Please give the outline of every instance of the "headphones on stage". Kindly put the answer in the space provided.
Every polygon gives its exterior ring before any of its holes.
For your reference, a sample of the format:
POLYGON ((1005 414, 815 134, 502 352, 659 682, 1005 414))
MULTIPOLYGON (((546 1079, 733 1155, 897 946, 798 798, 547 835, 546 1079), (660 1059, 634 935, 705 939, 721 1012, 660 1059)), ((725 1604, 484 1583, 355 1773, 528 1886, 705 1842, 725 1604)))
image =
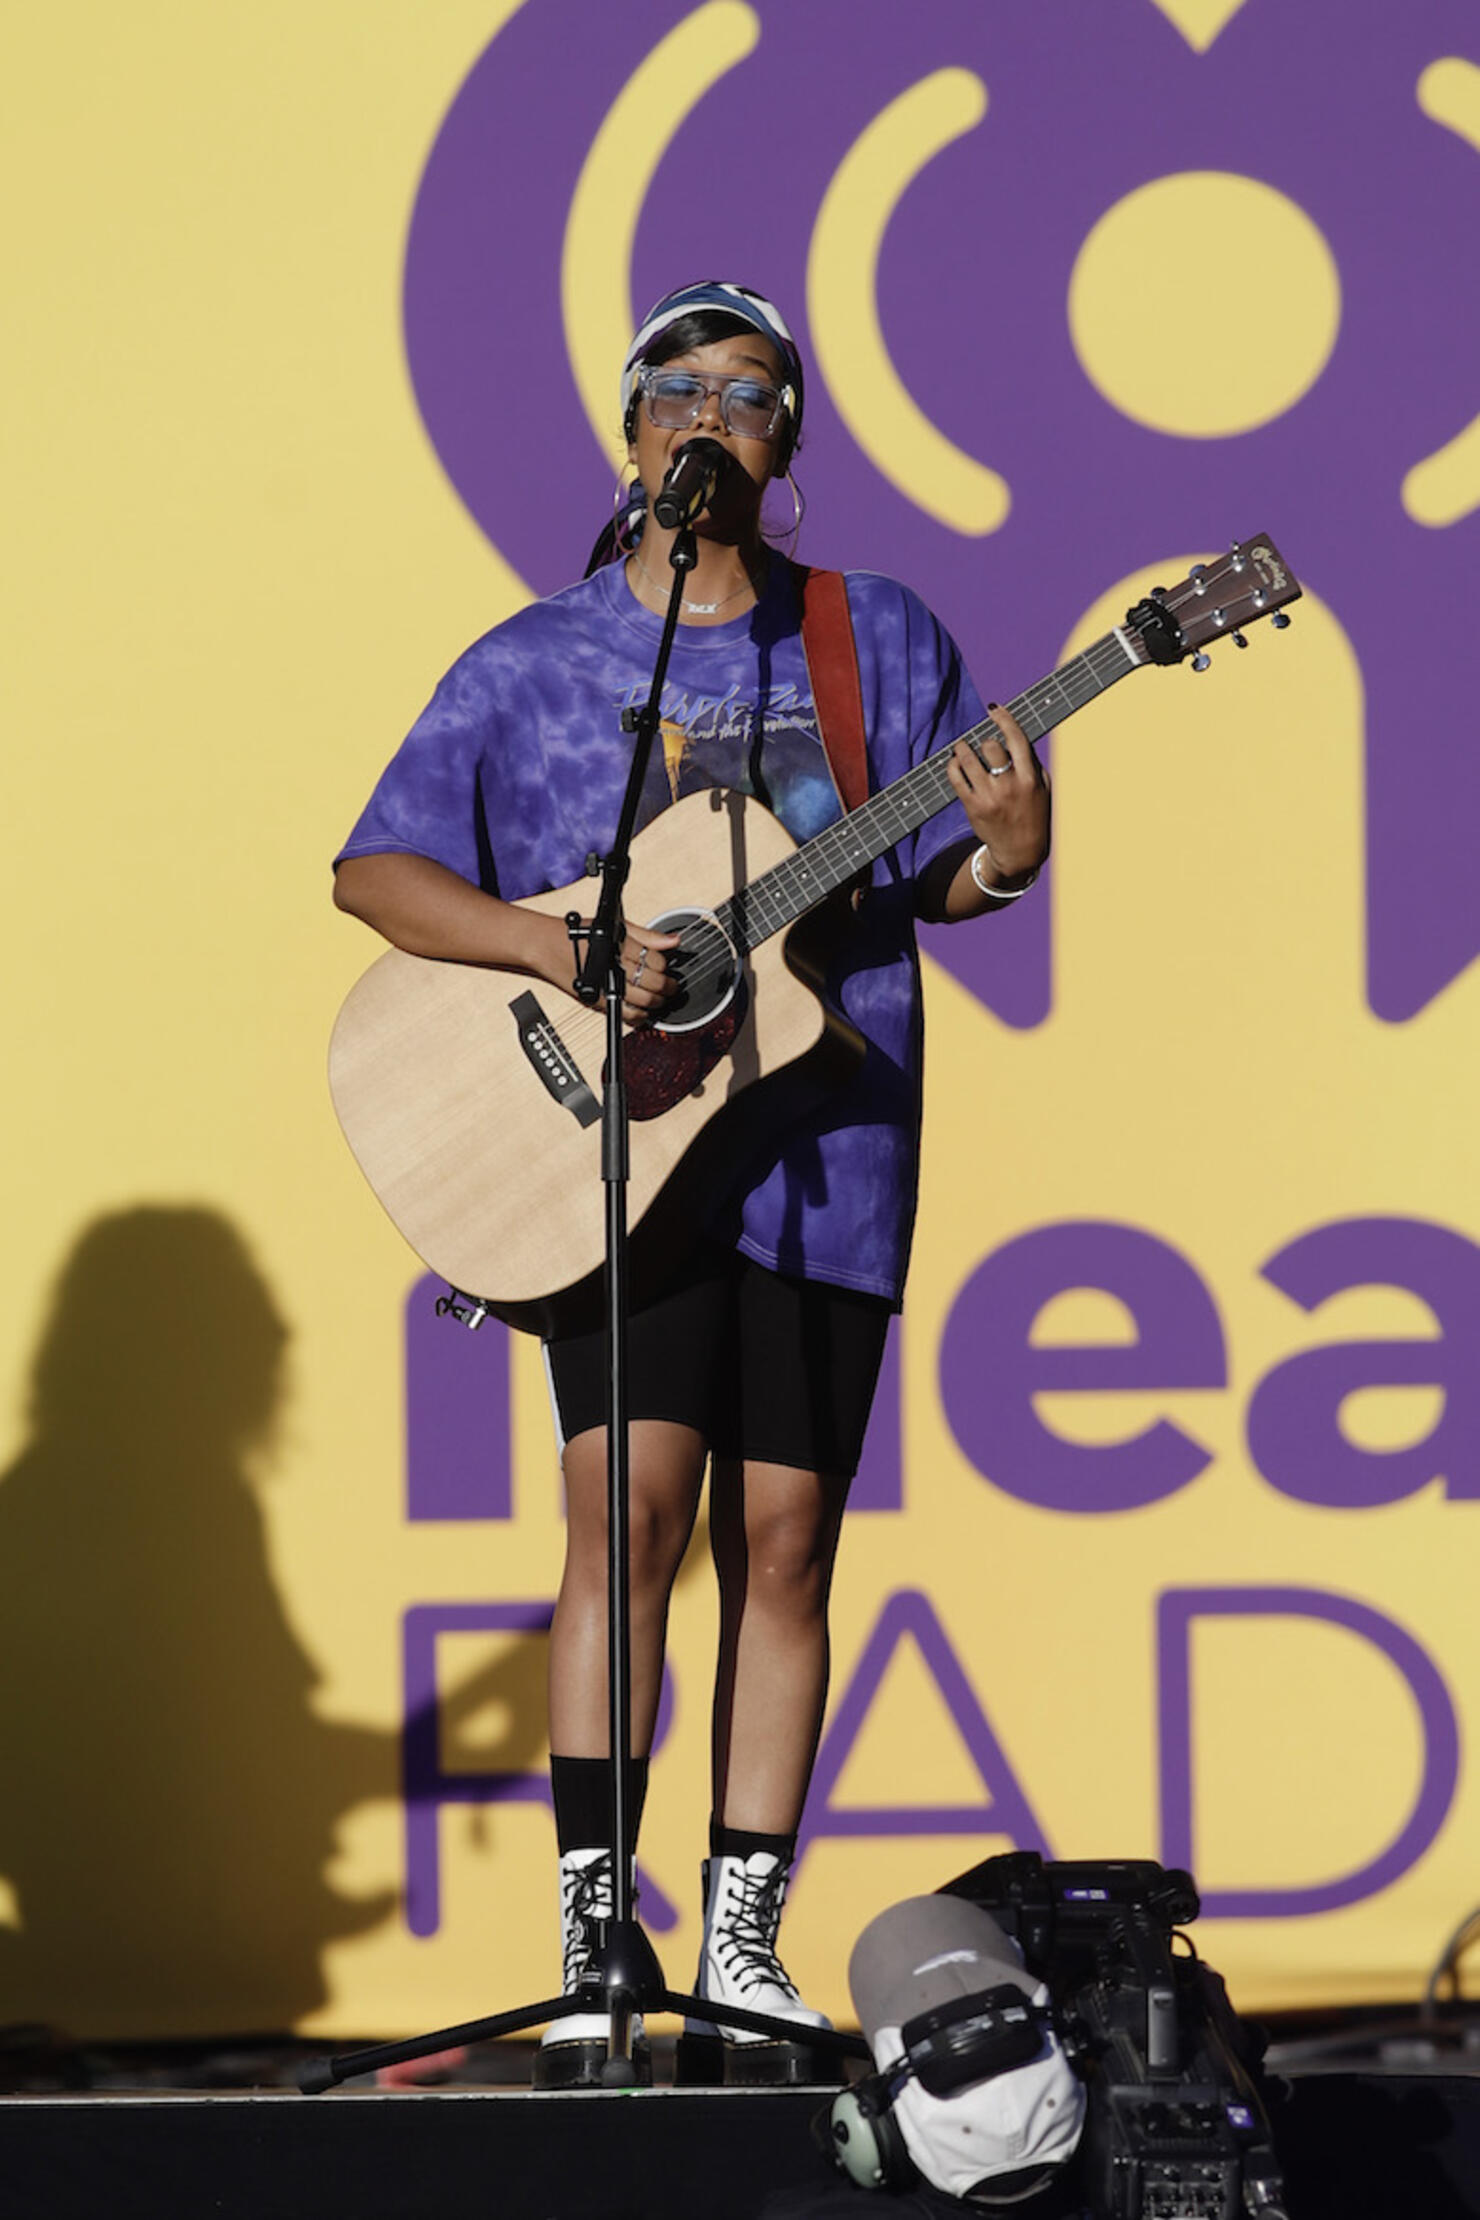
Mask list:
MULTIPOLYGON (((912 2078, 932 2097, 944 2098, 961 2089, 1028 2063, 1042 2054, 1045 2030, 1053 2029, 1052 2009, 1032 2003, 1017 1985, 1008 1983, 936 2007, 905 2023, 900 2033, 903 2055, 886 2068, 841 2091, 817 2126, 833 2163, 859 2187, 897 2190, 921 2179, 892 2109, 912 2078)), ((1003 2201, 1026 2192, 1003 2181, 1003 2201)), ((1042 2168, 1032 2168, 1034 2191, 1045 2177, 1042 2168)))
POLYGON ((908 2187, 920 2178, 891 2111, 899 2084, 891 2073, 867 2076, 838 2094, 825 2115, 819 2116, 820 2140, 836 2167, 859 2187, 895 2190, 908 2187))

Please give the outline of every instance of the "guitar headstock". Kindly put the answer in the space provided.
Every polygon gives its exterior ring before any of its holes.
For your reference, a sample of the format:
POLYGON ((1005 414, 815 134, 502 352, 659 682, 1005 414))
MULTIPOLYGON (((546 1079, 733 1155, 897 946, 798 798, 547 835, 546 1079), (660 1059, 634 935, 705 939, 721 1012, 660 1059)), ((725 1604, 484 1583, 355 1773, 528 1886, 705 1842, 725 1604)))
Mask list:
POLYGON ((1152 662, 1170 664, 1192 654, 1194 669, 1207 668, 1206 644, 1226 635, 1243 647, 1245 626, 1270 615, 1280 629, 1291 621, 1277 612, 1301 595, 1301 587, 1266 534, 1232 544, 1227 552, 1193 567, 1187 578, 1171 589, 1156 587, 1148 598, 1127 613, 1127 623, 1152 662))

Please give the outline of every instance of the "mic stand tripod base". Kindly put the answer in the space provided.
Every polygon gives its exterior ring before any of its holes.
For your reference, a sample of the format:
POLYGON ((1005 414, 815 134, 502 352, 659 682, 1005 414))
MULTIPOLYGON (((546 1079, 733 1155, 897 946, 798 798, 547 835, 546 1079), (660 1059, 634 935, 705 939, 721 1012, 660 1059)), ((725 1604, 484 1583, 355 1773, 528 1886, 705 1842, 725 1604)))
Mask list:
POLYGON ((566 2010, 584 2022, 580 2034, 561 2036, 557 2022, 535 2055, 533 2084, 542 2090, 637 2086, 651 2081, 651 2054, 640 2016, 644 2010, 682 2016, 686 2027, 676 2046, 675 2085, 765 2088, 845 2085, 844 2058, 872 2059, 863 2037, 810 2026, 667 1989, 653 1946, 637 1920, 598 1923, 598 1942, 566 2010), (714 2022, 746 2031, 749 2041, 726 2041, 714 2022))
POLYGON ((600 2019, 603 2032, 562 2035, 557 2021, 535 2055, 531 2080, 538 2090, 643 2086, 651 2083, 651 2052, 638 2008, 641 2000, 664 1994, 663 1974, 652 1945, 638 1921, 610 1920, 597 1923, 597 1944, 574 1994, 583 2001, 577 2016, 581 2021, 600 2019))
MULTIPOLYGON (((842 2076, 820 2070, 821 2059, 873 2059, 863 2037, 829 2029, 805 2029, 805 2043, 798 2045, 796 2023, 666 1989, 651 1945, 636 1922, 607 1924, 609 1964, 601 1967, 593 1957, 592 1974, 574 1992, 410 2038, 307 2061, 295 2078, 304 2095, 322 2094, 348 2080, 445 2050, 525 2033, 533 2026, 600 2014, 603 2033, 590 2041, 543 2045, 536 2058, 536 2086, 595 2087, 603 2085, 605 2068, 613 2060, 613 2009, 624 2015, 623 2036, 630 2036, 632 2015, 643 2010, 668 2013, 688 2021, 719 2022, 761 2039, 746 2045, 718 2041, 717 2070, 710 2067, 708 2049, 695 2053, 695 2082, 701 2065, 712 2083, 749 2078, 764 2062, 760 2055, 800 2048, 815 2054, 820 2064, 814 2079, 838 2086, 842 2076), (562 2046, 587 2055, 586 2077, 554 2082, 539 2069, 562 2046), (755 2050, 756 2059, 732 2074, 738 2051, 755 2050)), ((617 2058, 618 2067, 629 2069, 614 2086, 631 2086, 629 2059, 617 2058)), ((695 2037, 702 2046, 716 2042, 716 2037, 695 2037)))

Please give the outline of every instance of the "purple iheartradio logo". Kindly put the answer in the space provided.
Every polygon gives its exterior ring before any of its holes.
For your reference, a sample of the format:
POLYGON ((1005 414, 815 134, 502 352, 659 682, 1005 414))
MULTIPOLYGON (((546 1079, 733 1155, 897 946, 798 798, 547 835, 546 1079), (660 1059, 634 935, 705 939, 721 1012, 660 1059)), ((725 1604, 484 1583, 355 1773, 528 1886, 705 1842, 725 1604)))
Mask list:
MULTIPOLYGON (((951 627, 982 689, 1009 701, 1126 608, 1106 597, 1266 531, 1307 594, 1288 638, 1258 640, 1286 713, 1200 787, 1187 776, 1121 876, 1140 971, 1117 947, 1086 973, 1092 871, 1072 870, 1071 733, 1062 742, 1060 968, 1050 901, 1023 901, 982 932, 929 932, 929 954, 1021 1037, 996 1043, 984 1115, 1059 1111, 1041 1150, 934 1234, 927 1264, 945 1288, 931 1397, 892 1344, 851 1514, 897 1521, 899 1574, 841 1680, 818 1758, 802 1847, 827 1834, 998 1833, 1046 1853, 1058 1816, 998 1738, 983 1691, 990 1674, 945 1574, 929 1581, 932 1504, 951 1489, 953 1520, 1008 1518, 1024 1551, 1088 1530, 1142 1554, 1116 1613, 1156 1661, 1151 1716, 1125 1730, 1155 1748, 1162 1855, 1191 1866, 1199 1755, 1190 1664, 1199 1629, 1282 1626, 1358 1644, 1412 1696, 1421 1747, 1415 1791, 1378 1839, 1313 1851, 1317 1875, 1215 1886, 1206 1908, 1234 1918, 1304 1917, 1379 1895, 1420 1860, 1446 1824, 1460 1776, 1459 1659, 1444 1653, 1442 1613, 1410 1632, 1407 1588, 1386 1582, 1394 1510, 1459 1519, 1475 1495, 1480 1255, 1452 1174, 1467 1145, 1450 1052, 1461 998, 1411 1027, 1480 954, 1480 880, 1469 858, 1480 776, 1462 713, 1480 674, 1468 599, 1480 531, 1480 295, 1464 279, 1480 224, 1480 25, 1471 0, 1353 13, 1339 0, 851 0, 524 0, 477 58, 440 123, 417 192, 406 252, 405 329, 414 393, 437 455, 471 516, 533 595, 574 580, 610 508, 621 455, 617 372, 639 314, 673 285, 716 274, 758 287, 785 313, 807 360, 801 556, 904 578, 951 627), (971 1803, 853 1809, 839 1788, 901 1644, 923 1662, 982 1786, 971 1803), (1333 1341, 1325 1305, 1373 1293, 1426 1310, 1431 1327, 1333 1341), (1195 1489, 1219 1553, 1235 1529, 1268 1538, 1257 1586, 1182 1554, 1195 1489), (1314 1508, 1332 1552, 1318 1590, 1293 1540, 1314 1508), (948 1431, 956 1459, 906 1456, 906 1415, 948 1431), (1356 967, 1358 844, 1366 833, 1364 1011, 1356 967), (1070 1305, 1086 1294, 1116 1307, 1116 1339, 1070 1305), (1366 1395, 1388 1431, 1348 1423, 1366 1395), (1302 777, 1280 773, 1307 735, 1302 777)), ((408 1518, 515 1520, 511 1357, 503 1334, 441 1339, 423 1283, 406 1312, 408 1518)), ((541 1777, 446 1773, 434 1737, 438 1642, 469 1631, 540 1631, 547 1606, 418 1604, 406 1617, 409 1918, 421 1934, 439 1924, 436 1812, 446 1802, 543 1797, 541 1777)), ((1208 684, 1181 667, 1135 683, 1181 694, 1193 745, 1208 684)), ((1231 752, 1252 724, 1246 708, 1201 745, 1231 752)))
MULTIPOLYGON (((1480 295, 1455 279, 1480 224, 1480 44, 1471 0, 1437 0, 1373 14, 1354 40, 1345 0, 1105 0, 923 0, 903 18, 891 0, 646 0, 594 11, 582 0, 526 0, 476 61, 448 109, 420 181, 408 243, 404 316, 414 392, 439 458, 477 523, 535 593, 576 576, 610 499, 617 446, 616 364, 632 313, 680 280, 721 271, 758 285, 784 306, 810 361, 808 423, 798 471, 811 508, 801 552, 904 576, 951 625, 982 685, 1008 696, 1059 661, 1069 627, 1121 575, 1267 528, 1352 643, 1365 697, 1368 811, 1367 999, 1394 1022, 1420 1012, 1480 950, 1480 882, 1468 855, 1480 770, 1455 707, 1475 693, 1480 646, 1467 606, 1480 521, 1480 295)), ((1053 999, 1048 903, 1002 919, 992 935, 934 934, 930 952, 1011 1024, 1038 1024, 1053 999)))

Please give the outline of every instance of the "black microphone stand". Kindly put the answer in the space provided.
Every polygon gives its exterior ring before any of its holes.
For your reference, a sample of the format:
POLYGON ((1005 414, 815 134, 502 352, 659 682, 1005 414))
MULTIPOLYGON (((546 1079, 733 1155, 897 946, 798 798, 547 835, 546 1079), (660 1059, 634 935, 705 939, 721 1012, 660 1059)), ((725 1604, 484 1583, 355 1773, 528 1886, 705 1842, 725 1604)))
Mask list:
POLYGON ((606 1057, 602 1119, 601 1176, 605 1190, 604 1290, 607 1380, 609 1762, 612 1791, 613 1918, 598 1925, 600 1938, 575 1991, 436 2032, 312 2061, 296 2077, 302 2093, 320 2093, 355 2075, 572 2016, 605 2014, 608 2025, 607 2056, 600 2073, 603 2087, 634 2086, 640 2078, 632 2057, 633 2019, 643 2011, 661 2011, 731 2027, 815 2051, 870 2059, 870 2047, 861 2037, 809 2026, 667 1988, 652 1943, 636 1919, 629 1842, 630 1829, 631 1651, 629 1559, 630 1461, 627 1373, 628 1261, 628 1123, 622 1015, 626 981, 621 965, 623 890, 652 746, 660 724, 662 692, 681 609, 684 580, 698 558, 691 521, 676 532, 669 557, 674 576, 648 700, 642 709, 622 712, 623 729, 635 735, 632 760, 613 847, 601 863, 601 894, 589 928, 574 910, 565 919, 574 947, 586 943, 575 984, 580 999, 591 1005, 605 997, 606 1057))

